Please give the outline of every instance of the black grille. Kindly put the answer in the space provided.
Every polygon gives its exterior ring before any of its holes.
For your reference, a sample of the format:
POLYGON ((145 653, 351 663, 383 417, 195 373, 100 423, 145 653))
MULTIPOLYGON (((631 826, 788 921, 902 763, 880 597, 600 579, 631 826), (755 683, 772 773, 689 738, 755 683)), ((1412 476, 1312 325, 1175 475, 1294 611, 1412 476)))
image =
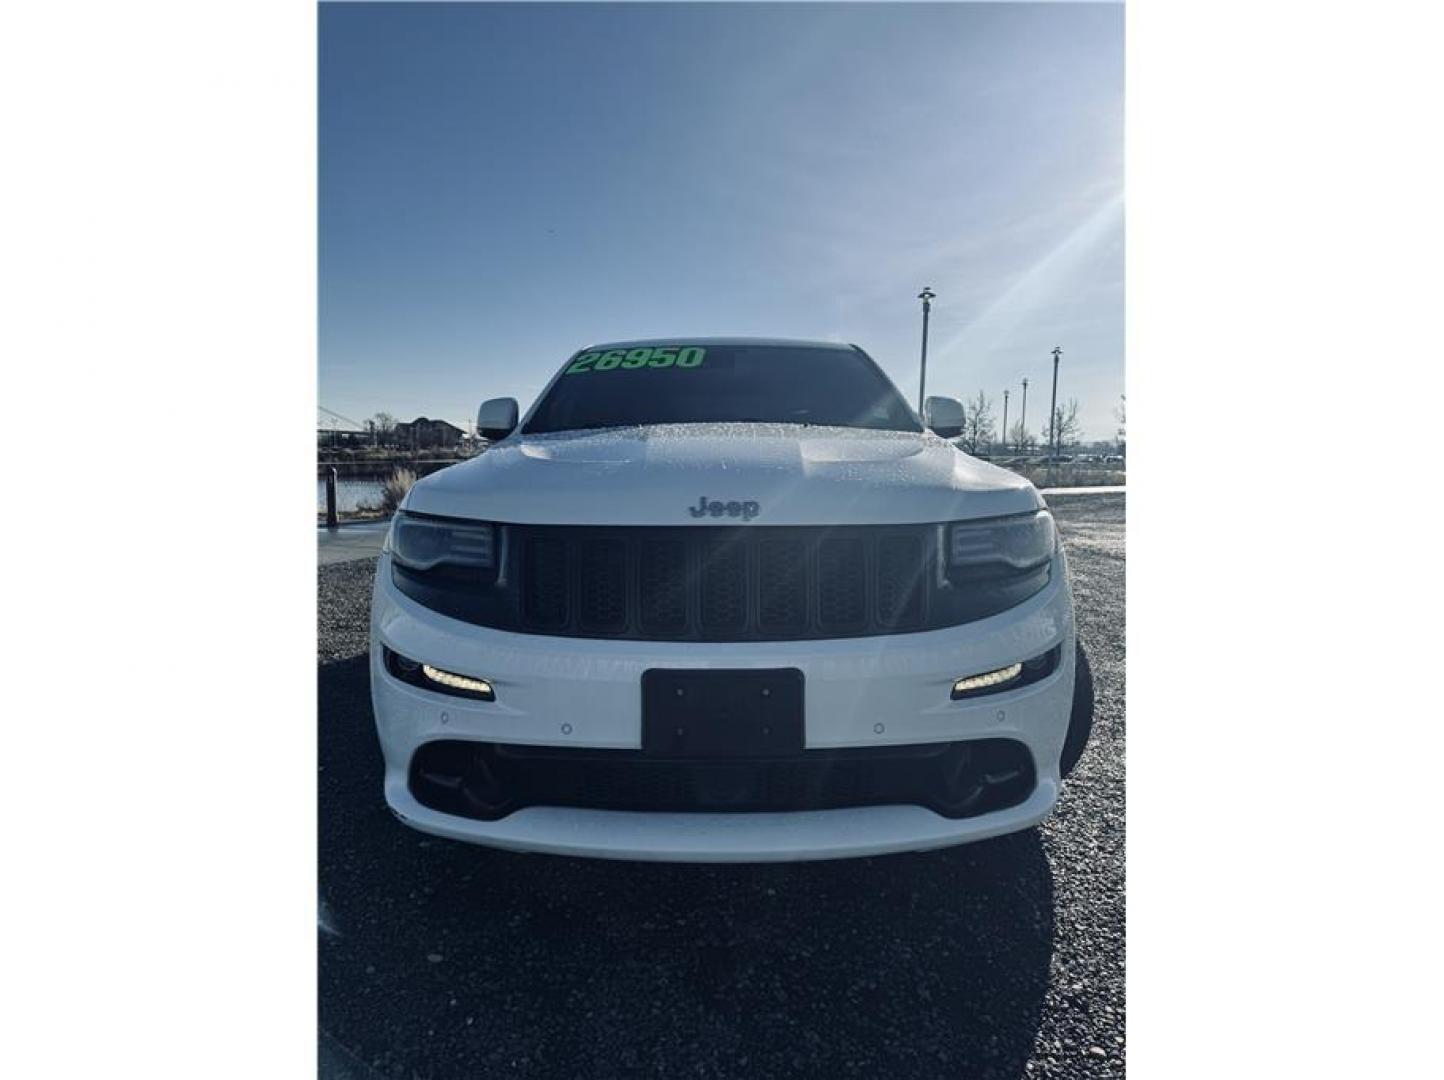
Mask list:
POLYGON ((414 572, 392 561, 393 579, 403 593, 432 610, 478 625, 553 636, 722 642, 853 637, 930 630, 984 618, 1025 601, 1048 583, 1049 567, 984 579, 952 580, 941 571, 939 545, 946 526, 935 524, 884 526, 716 526, 642 527, 509 525, 499 526, 502 552, 498 574, 482 577, 451 568, 414 572))
POLYGON ((949 818, 967 818, 1022 803, 1034 790, 1036 778, 1031 754, 1022 743, 1004 738, 963 742, 805 752, 791 756, 753 761, 719 760, 661 760, 644 756, 640 751, 551 748, 445 740, 423 744, 413 757, 409 778, 412 793, 423 806, 460 816, 493 821, 525 806, 564 806, 603 809, 688 812, 771 812, 879 805, 921 805, 949 818))
POLYGON ((773 639, 890 632, 923 627, 928 579, 937 572, 930 527, 899 530, 801 528, 685 529, 554 529, 543 527, 514 527, 510 530, 521 555, 522 629, 602 636, 706 640, 773 639))

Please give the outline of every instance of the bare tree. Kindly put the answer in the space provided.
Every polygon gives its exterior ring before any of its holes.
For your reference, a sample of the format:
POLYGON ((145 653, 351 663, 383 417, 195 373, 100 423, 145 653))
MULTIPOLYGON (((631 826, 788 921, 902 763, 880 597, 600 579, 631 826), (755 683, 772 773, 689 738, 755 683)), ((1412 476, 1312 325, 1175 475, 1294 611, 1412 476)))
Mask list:
POLYGON ((1118 404, 1114 410, 1114 415, 1117 421, 1116 440, 1117 449, 1120 454, 1125 451, 1126 443, 1126 395, 1120 395, 1118 404))
POLYGON ((1057 406, 1050 429, 1050 442, 1055 453, 1060 451, 1065 447, 1076 443, 1081 433, 1081 424, 1078 418, 1078 403, 1076 399, 1070 399, 1066 404, 1057 406))
POLYGON ((1020 452, 1030 450, 1036 446, 1036 437, 1024 427, 1023 420, 1015 421, 1008 435, 1009 443, 1020 452))
POLYGON ((993 441, 995 423, 992 412, 992 402, 981 389, 976 398, 963 402, 964 416, 963 441, 969 452, 977 452, 980 448, 990 445, 993 441))
POLYGON ((396 421, 390 413, 378 412, 365 422, 374 444, 387 444, 394 432, 396 421))

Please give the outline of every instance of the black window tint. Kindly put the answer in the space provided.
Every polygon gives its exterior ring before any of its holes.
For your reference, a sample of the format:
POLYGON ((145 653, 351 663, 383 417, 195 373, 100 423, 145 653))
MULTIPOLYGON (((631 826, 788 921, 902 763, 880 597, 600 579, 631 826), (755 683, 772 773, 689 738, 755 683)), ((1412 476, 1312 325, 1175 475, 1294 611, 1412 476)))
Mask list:
POLYGON ((541 401, 524 430, 529 433, 651 424, 723 422, 775 422, 910 431, 922 430, 917 418, 889 380, 869 357, 855 349, 772 346, 681 346, 703 351, 702 360, 692 366, 612 366, 598 369, 580 353, 567 364, 577 372, 561 374, 541 401))

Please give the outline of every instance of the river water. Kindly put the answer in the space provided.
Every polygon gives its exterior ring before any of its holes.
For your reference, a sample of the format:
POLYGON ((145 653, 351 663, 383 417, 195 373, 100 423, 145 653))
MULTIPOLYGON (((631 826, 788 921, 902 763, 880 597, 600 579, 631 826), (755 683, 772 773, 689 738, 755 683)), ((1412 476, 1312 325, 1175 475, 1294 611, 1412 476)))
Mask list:
MULTIPOLYGON (((337 482, 337 511, 343 513, 359 509, 364 504, 379 507, 383 482, 379 479, 352 479, 340 478, 337 482)), ((326 508, 326 484, 324 479, 318 479, 317 486, 318 512, 324 513, 326 508)))

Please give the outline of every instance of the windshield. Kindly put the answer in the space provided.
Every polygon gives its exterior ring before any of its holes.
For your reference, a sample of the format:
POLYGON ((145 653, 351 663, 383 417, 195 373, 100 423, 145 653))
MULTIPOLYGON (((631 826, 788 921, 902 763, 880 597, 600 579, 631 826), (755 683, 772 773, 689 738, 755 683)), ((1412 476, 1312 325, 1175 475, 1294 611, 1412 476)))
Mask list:
POLYGON ((914 413, 877 365, 861 351, 847 346, 828 348, 798 346, 677 344, 589 351, 575 355, 544 396, 523 430, 528 433, 653 424, 724 422, 776 422, 918 432, 922 429, 914 413))

